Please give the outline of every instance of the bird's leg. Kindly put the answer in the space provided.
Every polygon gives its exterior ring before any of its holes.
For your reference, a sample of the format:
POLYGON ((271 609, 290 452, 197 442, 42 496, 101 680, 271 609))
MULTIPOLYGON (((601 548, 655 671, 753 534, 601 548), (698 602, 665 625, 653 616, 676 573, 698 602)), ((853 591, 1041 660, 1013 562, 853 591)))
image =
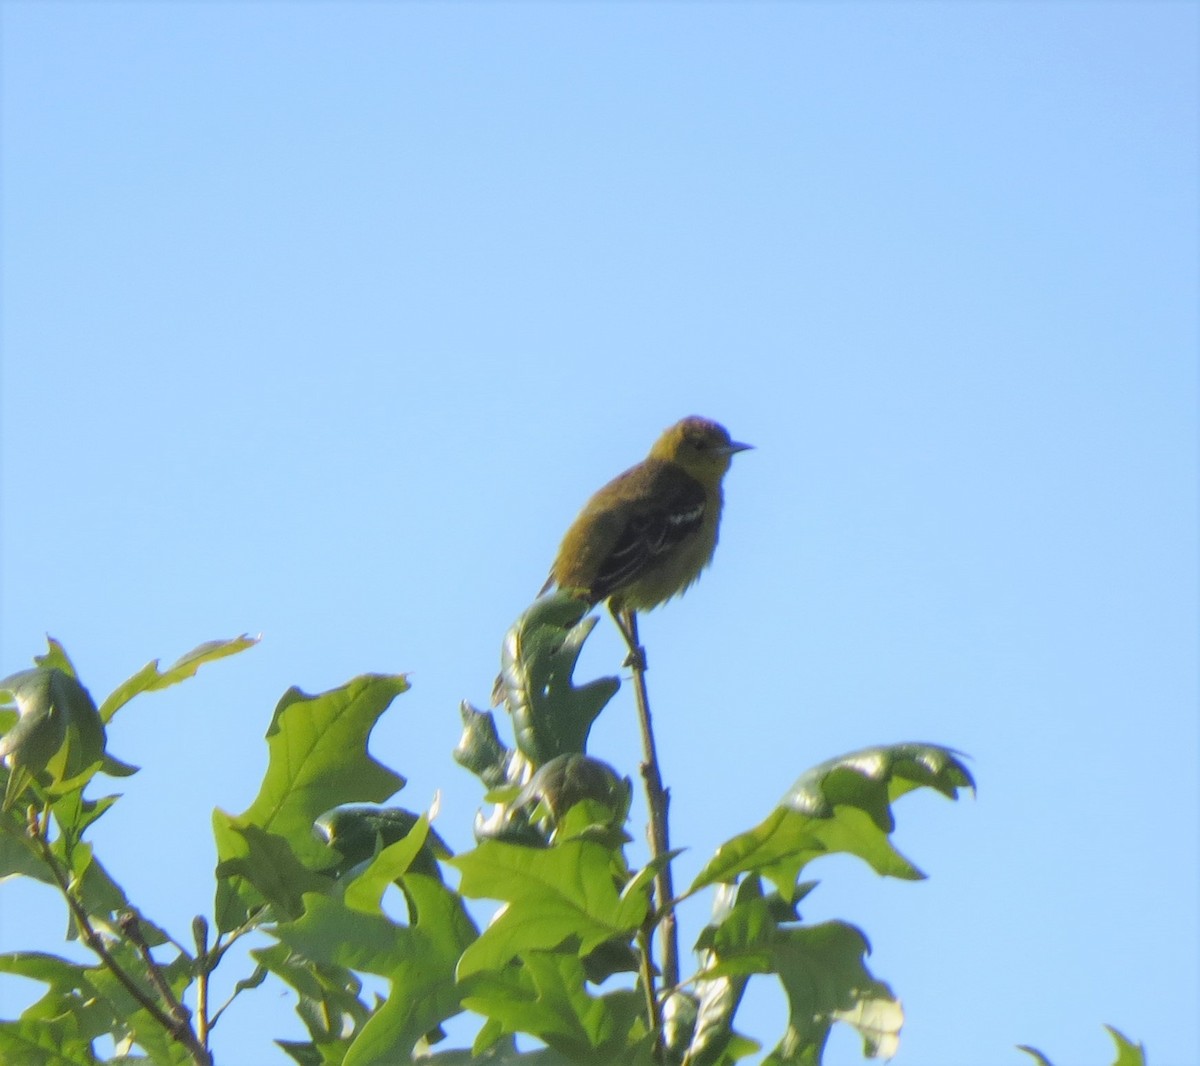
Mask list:
POLYGON ((639 641, 637 627, 636 613, 631 610, 616 608, 609 600, 609 610, 628 647, 629 651, 623 665, 632 669, 637 673, 644 673, 648 668, 645 650, 639 641))

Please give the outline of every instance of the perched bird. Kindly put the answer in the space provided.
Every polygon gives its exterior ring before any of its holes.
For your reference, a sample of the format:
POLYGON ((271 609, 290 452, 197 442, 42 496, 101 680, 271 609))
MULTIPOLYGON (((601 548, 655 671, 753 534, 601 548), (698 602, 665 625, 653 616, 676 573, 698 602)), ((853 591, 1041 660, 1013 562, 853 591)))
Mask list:
POLYGON ((721 483, 734 454, 753 446, 733 441, 723 425, 693 415, 668 428, 653 445, 647 458, 614 479, 593 495, 565 534, 543 593, 554 587, 581 591, 592 605, 607 600, 614 615, 653 608, 689 588, 710 562, 716 545, 723 500, 721 483))
MULTIPOLYGON (((646 459, 615 478, 592 496, 566 533, 540 596, 555 587, 584 597, 590 606, 606 601, 630 649, 629 664, 645 669, 645 654, 638 642, 635 611, 651 609, 687 589, 710 562, 716 545, 723 499, 721 483, 734 454, 753 446, 733 441, 724 426, 694 415, 671 426, 656 441, 646 459)), ((507 664, 492 688, 493 706, 505 701, 507 664)))

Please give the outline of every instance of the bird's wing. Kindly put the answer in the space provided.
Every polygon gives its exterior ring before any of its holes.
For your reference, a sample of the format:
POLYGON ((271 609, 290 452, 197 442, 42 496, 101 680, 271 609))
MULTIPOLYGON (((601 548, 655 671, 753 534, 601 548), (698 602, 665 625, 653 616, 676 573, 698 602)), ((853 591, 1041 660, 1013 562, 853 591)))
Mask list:
POLYGON ((633 583, 697 531, 702 524, 706 503, 706 494, 702 484, 679 471, 677 476, 668 476, 666 485, 661 484, 652 501, 630 501, 624 511, 623 522, 605 558, 601 561, 590 590, 594 601, 598 602, 633 583))

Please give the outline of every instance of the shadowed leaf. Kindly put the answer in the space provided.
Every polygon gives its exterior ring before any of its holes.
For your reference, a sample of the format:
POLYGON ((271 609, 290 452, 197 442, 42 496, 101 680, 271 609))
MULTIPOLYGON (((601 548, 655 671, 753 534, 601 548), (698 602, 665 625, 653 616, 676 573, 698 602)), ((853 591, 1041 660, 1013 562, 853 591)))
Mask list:
POLYGON ((502 651, 501 690, 514 721, 514 734, 518 748, 538 767, 558 755, 584 752, 592 723, 620 686, 616 677, 601 678, 577 687, 571 678, 584 642, 597 622, 596 617, 584 618, 589 609, 588 604, 561 591, 538 599, 514 624, 506 636, 502 651))

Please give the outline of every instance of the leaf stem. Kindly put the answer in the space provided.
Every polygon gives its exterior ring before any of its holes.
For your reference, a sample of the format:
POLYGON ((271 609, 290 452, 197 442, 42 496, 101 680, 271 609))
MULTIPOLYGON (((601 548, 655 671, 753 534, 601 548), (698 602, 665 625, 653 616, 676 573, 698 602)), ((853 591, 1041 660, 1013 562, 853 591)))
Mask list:
MULTIPOLYGON (((645 787, 649 817, 649 840, 652 859, 658 860, 670 852, 668 818, 670 797, 662 782, 652 725, 645 674, 647 668, 645 652, 639 641, 636 611, 624 609, 612 613, 631 651, 627 663, 633 670, 634 688, 643 745, 641 772, 645 787)), ((680 978, 678 944, 671 865, 669 858, 664 858, 655 876, 656 909, 660 916, 663 987, 667 991, 674 989, 680 978)))

